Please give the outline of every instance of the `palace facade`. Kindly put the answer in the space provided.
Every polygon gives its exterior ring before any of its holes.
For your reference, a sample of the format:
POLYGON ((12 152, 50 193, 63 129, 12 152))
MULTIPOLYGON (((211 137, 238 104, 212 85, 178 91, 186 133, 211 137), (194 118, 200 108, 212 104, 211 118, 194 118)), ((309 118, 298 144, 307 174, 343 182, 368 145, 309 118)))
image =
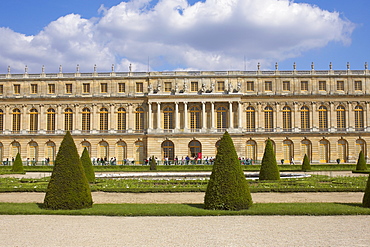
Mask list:
POLYGON ((139 72, 77 73, 33 74, 0 74, 0 160, 12 159, 19 151, 23 160, 27 159, 41 161, 48 157, 53 162, 65 131, 71 131, 80 154, 85 146, 93 158, 108 158, 115 157, 120 165, 124 159, 135 160, 138 164, 151 155, 160 158, 193 157, 201 153, 203 157, 215 157, 218 142, 224 132, 228 131, 232 137, 239 157, 252 159, 257 162, 262 159, 266 140, 270 138, 273 142, 278 160, 284 159, 284 163, 288 163, 292 158, 299 164, 306 153, 312 163, 335 163, 338 159, 342 162, 355 162, 361 149, 367 156, 370 139, 370 74, 366 64, 364 70, 337 70, 273 71, 214 71, 139 72))

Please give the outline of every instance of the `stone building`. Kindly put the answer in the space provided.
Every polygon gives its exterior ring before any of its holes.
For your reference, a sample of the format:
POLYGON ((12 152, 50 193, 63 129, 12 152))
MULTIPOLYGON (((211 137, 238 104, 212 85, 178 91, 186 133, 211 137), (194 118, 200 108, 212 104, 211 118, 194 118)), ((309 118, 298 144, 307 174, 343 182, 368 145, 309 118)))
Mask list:
POLYGON ((4 160, 14 158, 19 151, 23 159, 41 161, 47 158, 54 159, 64 133, 70 130, 81 153, 86 146, 94 158, 116 157, 119 165, 125 159, 134 160, 138 163, 153 155, 161 159, 167 156, 170 160, 177 156, 180 159, 186 156, 194 157, 201 153, 203 157, 215 157, 218 140, 226 130, 231 134, 239 156, 252 159, 257 162, 262 159, 266 138, 273 140, 278 160, 284 159, 284 163, 289 163, 292 158, 299 164, 306 153, 313 163, 334 163, 338 159, 342 162, 355 162, 361 149, 367 156, 370 127, 370 74, 366 64, 363 70, 340 70, 317 70, 297 71, 294 66, 293 71, 279 71, 277 67, 275 71, 261 71, 258 65, 258 71, 192 71, 160 72, 119 72, 97 73, 95 68, 93 73, 62 73, 46 74, 43 69, 41 74, 28 74, 27 70, 22 74, 0 74, 0 159, 4 160))

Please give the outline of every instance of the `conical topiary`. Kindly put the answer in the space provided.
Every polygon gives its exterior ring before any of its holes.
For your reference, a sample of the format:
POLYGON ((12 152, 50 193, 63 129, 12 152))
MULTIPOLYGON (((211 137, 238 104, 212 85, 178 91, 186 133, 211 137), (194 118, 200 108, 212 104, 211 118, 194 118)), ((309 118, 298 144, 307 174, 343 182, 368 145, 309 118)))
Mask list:
POLYGON ((363 197, 363 201, 362 203, 364 207, 370 208, 370 173, 367 181, 367 184, 365 190, 364 196, 363 197))
POLYGON ((89 183, 94 183, 95 181, 95 175, 94 170, 89 153, 86 147, 85 147, 81 156, 81 162, 84 169, 85 174, 87 179, 89 183))
POLYGON ((276 158, 273 148, 272 143, 270 139, 268 139, 266 143, 265 149, 261 165, 259 176, 259 180, 279 180, 280 176, 279 169, 277 165, 276 158))
POLYGON ((70 133, 68 131, 62 141, 57 155, 55 161, 55 163, 51 178, 47 188, 44 200, 44 208, 51 209, 68 209, 66 210, 87 208, 91 207, 93 203, 92 200, 91 191, 79 156, 73 139, 70 133))
POLYGON ((16 157, 12 165, 11 171, 14 172, 24 172, 24 170, 20 154, 18 152, 16 156, 16 157))
POLYGON ((307 171, 311 170, 311 165, 309 160, 307 154, 305 154, 304 157, 302 164, 302 171, 307 171))
POLYGON ((150 170, 157 170, 157 163, 154 156, 152 156, 150 160, 150 170))
POLYGON ((367 166, 363 151, 361 150, 359 154, 358 161, 357 160, 356 170, 367 170, 367 166))
POLYGON ((229 134, 226 131, 220 142, 210 178, 205 195, 204 204, 205 209, 218 210, 238 210, 247 209, 253 204, 248 184, 245 177, 232 140, 229 134))

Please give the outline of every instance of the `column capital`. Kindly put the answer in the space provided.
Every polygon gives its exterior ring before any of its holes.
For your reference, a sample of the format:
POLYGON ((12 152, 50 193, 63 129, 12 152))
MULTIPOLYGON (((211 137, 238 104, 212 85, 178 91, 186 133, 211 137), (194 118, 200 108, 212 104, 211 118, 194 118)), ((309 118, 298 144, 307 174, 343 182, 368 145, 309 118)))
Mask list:
POLYGON ((160 102, 156 102, 157 105, 160 105, 162 103, 160 102))

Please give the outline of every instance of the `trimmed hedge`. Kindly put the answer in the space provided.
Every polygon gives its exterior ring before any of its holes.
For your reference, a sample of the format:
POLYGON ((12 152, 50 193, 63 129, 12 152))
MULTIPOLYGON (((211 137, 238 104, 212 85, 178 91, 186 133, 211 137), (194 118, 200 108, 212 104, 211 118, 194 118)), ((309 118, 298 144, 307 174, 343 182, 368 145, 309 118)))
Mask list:
POLYGON ((302 171, 307 171, 311 170, 311 165, 309 160, 307 154, 305 154, 304 157, 302 164, 302 171))
POLYGON ((356 169, 357 171, 362 170, 367 170, 367 166, 363 151, 361 150, 359 154, 358 160, 357 162, 356 169))
POLYGON ((278 166, 276 161, 276 157, 273 148, 272 143, 270 139, 268 139, 266 143, 265 149, 263 157, 260 171, 259 176, 259 180, 280 180, 280 174, 278 166))
POLYGON ((89 183, 94 183, 95 181, 95 174, 94 170, 89 153, 86 147, 85 147, 81 156, 81 162, 84 169, 85 174, 87 179, 89 183))
POLYGON ((24 171, 22 162, 21 157, 19 153, 17 153, 15 160, 13 163, 11 171, 14 172, 23 173, 24 171))

